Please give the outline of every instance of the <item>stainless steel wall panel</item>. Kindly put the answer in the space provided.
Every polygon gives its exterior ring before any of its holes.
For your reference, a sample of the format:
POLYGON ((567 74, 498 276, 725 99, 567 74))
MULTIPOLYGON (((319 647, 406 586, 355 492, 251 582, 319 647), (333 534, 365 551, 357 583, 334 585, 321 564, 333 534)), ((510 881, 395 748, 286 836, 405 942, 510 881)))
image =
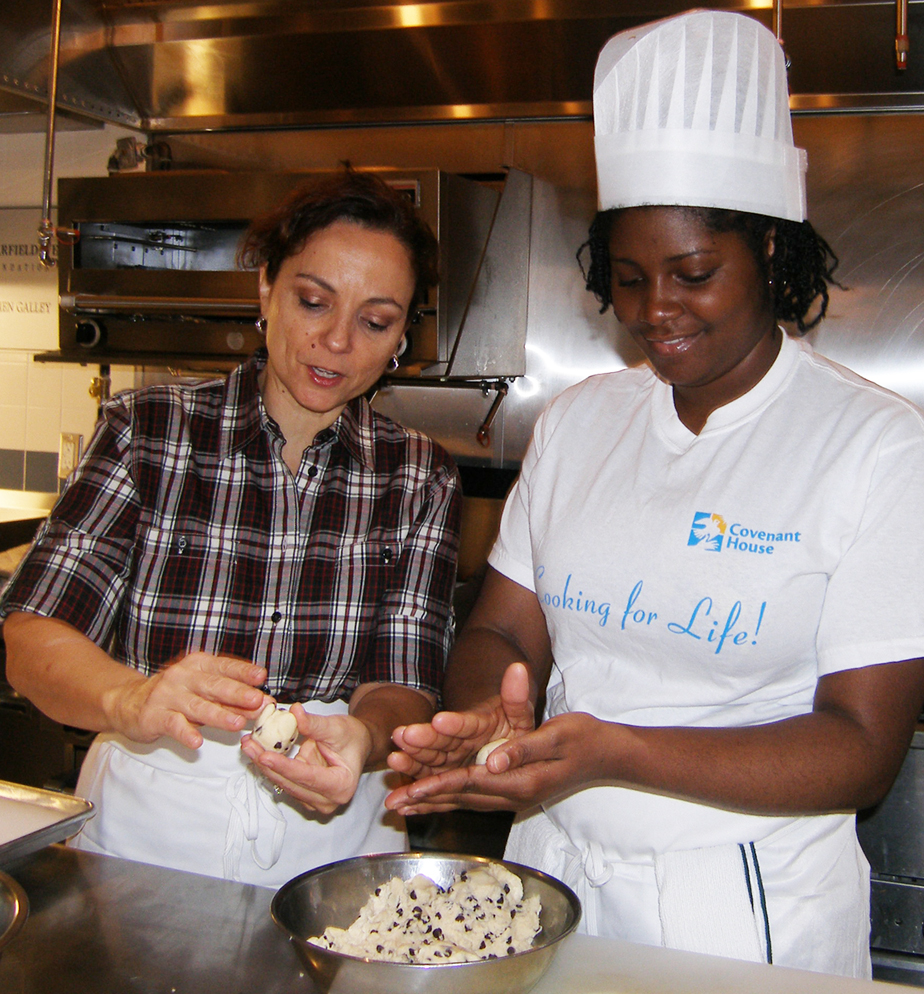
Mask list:
MULTIPOLYGON (((890 793, 878 806, 858 815, 858 835, 874 875, 916 880, 924 887, 924 732, 918 730, 914 735, 911 747, 890 793)), ((924 943, 924 936, 918 937, 924 943)))
POLYGON ((872 909, 870 943, 872 949, 903 952, 920 956, 924 955, 924 935, 921 930, 924 925, 924 886, 914 884, 875 880, 871 884, 871 905, 872 909))
POLYGON ((513 379, 494 426, 491 446, 483 449, 474 438, 491 402, 476 391, 445 387, 425 391, 418 387, 399 385, 376 396, 375 406, 397 420, 435 436, 462 462, 501 467, 517 466, 525 453, 536 417, 545 405, 564 388, 594 373, 618 369, 640 360, 640 355, 611 313, 599 314, 599 305, 585 289, 575 253, 584 240, 596 206, 593 191, 567 190, 534 178, 532 184, 532 205, 528 279, 528 309, 525 350, 525 375, 513 379))
POLYGON ((372 405, 378 410, 405 425, 423 431, 450 451, 458 463, 496 468, 518 467, 522 454, 510 449, 507 432, 507 420, 510 410, 506 400, 502 403, 487 446, 478 441, 478 432, 490 409, 494 396, 491 390, 445 386, 406 385, 393 382, 376 394, 372 405))
MULTIPOLYGON (((472 224, 471 193, 481 189, 482 195, 493 192, 469 182, 458 193, 469 193, 460 198, 458 205, 442 202, 441 223, 452 228, 441 232, 441 247, 445 245, 445 258, 441 258, 442 284, 449 299, 449 306, 443 310, 447 320, 441 330, 441 348, 446 348, 446 365, 429 369, 428 374, 438 371, 449 377, 481 378, 519 376, 525 372, 525 356, 531 215, 532 177, 518 170, 511 170, 507 175, 500 197, 491 201, 494 207, 486 229, 472 224), (466 244, 456 244, 467 231, 466 244)), ((457 177, 443 176, 444 194, 461 182, 457 177)))
POLYGON ((837 274, 848 290, 832 292, 829 316, 809 338, 820 352, 924 407, 924 115, 844 115, 794 119, 795 141, 808 150, 808 199, 810 220, 831 244, 841 261, 837 274))

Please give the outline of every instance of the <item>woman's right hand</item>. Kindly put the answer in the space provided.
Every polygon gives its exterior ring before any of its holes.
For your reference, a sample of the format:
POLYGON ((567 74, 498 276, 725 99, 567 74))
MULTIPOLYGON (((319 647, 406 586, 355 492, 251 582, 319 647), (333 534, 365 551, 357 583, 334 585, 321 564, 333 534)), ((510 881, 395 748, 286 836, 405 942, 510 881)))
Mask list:
POLYGON ((7 649, 6 676, 12 686, 52 720, 90 731, 121 733, 133 741, 149 743, 166 734, 188 748, 198 748, 203 741, 198 727, 207 726, 230 731, 241 731, 248 720, 256 717, 268 699, 259 689, 267 680, 267 669, 240 659, 195 652, 181 658, 149 677, 114 659, 81 632, 65 622, 25 612, 14 612, 3 621, 3 638, 7 649))
POLYGON ((125 681, 104 692, 103 707, 110 717, 112 729, 137 742, 150 743, 165 735, 192 749, 198 748, 204 741, 199 728, 203 726, 229 731, 242 731, 247 722, 256 718, 269 699, 260 689, 267 678, 267 669, 241 659, 194 652, 169 665, 150 677, 134 674, 138 678, 125 681))

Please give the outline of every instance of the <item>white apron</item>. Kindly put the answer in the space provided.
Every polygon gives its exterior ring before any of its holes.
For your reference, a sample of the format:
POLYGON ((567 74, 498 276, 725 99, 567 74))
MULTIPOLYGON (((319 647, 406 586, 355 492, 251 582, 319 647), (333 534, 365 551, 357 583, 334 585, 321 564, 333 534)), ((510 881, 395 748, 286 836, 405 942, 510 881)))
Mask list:
MULTIPOLYGON (((383 770, 363 775, 351 803, 331 816, 313 815, 287 794, 277 795, 240 748, 241 734, 203 728, 204 742, 198 750, 186 749, 167 737, 149 745, 136 744, 115 733, 98 735, 82 765, 76 792, 96 805, 97 813, 69 843, 76 848, 212 876, 276 888, 300 873, 331 861, 374 852, 402 851, 408 847, 404 821, 383 808, 393 774, 383 770)), ((305 710, 317 714, 347 714, 346 702, 305 702, 305 710)))
MULTIPOLYGON (((621 787, 593 787, 518 816, 508 838, 505 858, 542 869, 569 884, 583 902, 582 932, 625 940, 852 977, 871 978, 869 865, 857 839, 853 813, 784 818, 747 815, 621 787)), ((553 715, 566 709, 561 684, 549 687, 548 710, 553 715)), ((588 674, 598 695, 605 694, 606 674, 588 674)), ((581 680, 573 668, 568 674, 569 691, 581 680)))

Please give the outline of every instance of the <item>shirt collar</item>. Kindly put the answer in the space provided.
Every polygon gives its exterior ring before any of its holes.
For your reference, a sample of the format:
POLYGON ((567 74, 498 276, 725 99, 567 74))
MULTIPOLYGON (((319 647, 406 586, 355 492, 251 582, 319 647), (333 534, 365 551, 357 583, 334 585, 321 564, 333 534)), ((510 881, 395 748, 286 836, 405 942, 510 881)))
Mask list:
POLYGON ((348 403, 332 426, 319 434, 316 439, 316 444, 323 444, 331 436, 338 438, 351 457, 363 467, 371 471, 375 469, 374 424, 374 416, 371 408, 365 397, 356 397, 348 403))
POLYGON ((746 393, 711 412, 704 426, 698 435, 691 432, 678 416, 674 403, 672 386, 656 376, 652 395, 653 415, 657 424, 664 435, 681 450, 689 448, 698 440, 742 423, 761 411, 776 395, 787 381, 797 362, 799 354, 805 343, 794 339, 781 328, 782 338, 780 350, 770 368, 758 382, 746 393))
POLYGON ((265 348, 260 348, 245 362, 233 370, 226 380, 222 417, 220 450, 222 459, 244 448, 257 437, 262 429, 262 406, 259 393, 258 376, 266 364, 267 356, 265 348))
MULTIPOLYGON (((267 361, 266 349, 261 347, 247 360, 233 371, 226 380, 222 422, 221 457, 230 455, 244 448, 258 437, 268 419, 260 395, 258 378, 267 361)), ((351 400, 331 426, 318 434, 314 442, 317 447, 340 442, 352 458, 365 468, 373 470, 375 465, 374 428, 374 416, 368 401, 362 396, 351 400)))

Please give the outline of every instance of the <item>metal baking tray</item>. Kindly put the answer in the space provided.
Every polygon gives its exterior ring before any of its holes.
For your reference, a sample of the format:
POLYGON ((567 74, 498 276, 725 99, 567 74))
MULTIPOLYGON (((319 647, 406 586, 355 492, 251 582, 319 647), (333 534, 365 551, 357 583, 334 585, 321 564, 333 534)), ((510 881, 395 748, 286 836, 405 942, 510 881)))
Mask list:
POLYGON ((29 905, 27 895, 19 884, 9 876, 0 871, 0 952, 15 936, 20 930, 25 922, 29 912, 29 905))
POLYGON ((88 801, 75 796, 0 780, 0 801, 4 802, 2 807, 8 807, 10 802, 23 806, 23 815, 29 815, 30 809, 43 816, 41 820, 48 823, 10 839, 0 836, 0 865, 4 865, 54 843, 63 841, 76 833, 87 819, 94 813, 93 805, 88 801))

